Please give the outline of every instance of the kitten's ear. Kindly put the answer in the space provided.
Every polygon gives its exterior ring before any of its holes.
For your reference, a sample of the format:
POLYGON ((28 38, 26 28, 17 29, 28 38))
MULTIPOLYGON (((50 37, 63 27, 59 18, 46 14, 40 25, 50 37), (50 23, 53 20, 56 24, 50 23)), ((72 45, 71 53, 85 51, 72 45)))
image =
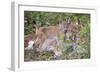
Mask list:
POLYGON ((77 17, 78 25, 80 25, 80 19, 78 18, 77 17))
POLYGON ((80 25, 80 20, 77 16, 77 19, 76 24, 79 25, 80 25))
POLYGON ((63 28, 63 21, 59 21, 58 25, 60 30, 61 29, 63 28))
POLYGON ((68 17, 66 21, 67 21, 67 24, 71 24, 71 17, 68 17))

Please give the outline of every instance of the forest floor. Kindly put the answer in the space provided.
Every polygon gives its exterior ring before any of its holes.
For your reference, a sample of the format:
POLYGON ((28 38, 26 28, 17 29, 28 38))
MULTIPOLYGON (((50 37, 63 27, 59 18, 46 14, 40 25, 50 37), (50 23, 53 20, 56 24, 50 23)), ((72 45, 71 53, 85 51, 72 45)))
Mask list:
POLYGON ((25 62, 34 61, 43 61, 56 60, 66 60, 79 59, 86 59, 90 58, 90 54, 88 50, 84 48, 83 48, 80 46, 78 46, 74 51, 71 47, 67 47, 67 48, 64 52, 63 50, 63 54, 61 56, 54 58, 54 54, 55 53, 46 51, 39 53, 41 52, 37 52, 33 50, 24 50, 24 60, 25 62))

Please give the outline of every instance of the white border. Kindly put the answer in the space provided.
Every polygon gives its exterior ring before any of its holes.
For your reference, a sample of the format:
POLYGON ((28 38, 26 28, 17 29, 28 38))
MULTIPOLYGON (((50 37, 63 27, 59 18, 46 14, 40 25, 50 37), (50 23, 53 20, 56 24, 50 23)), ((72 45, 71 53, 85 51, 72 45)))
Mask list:
POLYGON ((86 66, 96 65, 96 53, 95 46, 93 42, 94 40, 95 42, 95 39, 93 35, 94 32, 95 34, 95 30, 94 30, 95 28, 96 16, 95 12, 96 14, 96 9, 92 7, 93 8, 89 7, 83 7, 85 6, 78 7, 80 6, 67 5, 66 7, 62 6, 52 6, 38 5, 34 5, 31 3, 26 3, 28 4, 23 3, 19 3, 15 2, 17 3, 12 3, 12 12, 14 16, 12 18, 12 25, 13 23, 12 29, 13 27, 12 31, 13 29, 12 35, 13 33, 13 40, 14 40, 16 41, 12 41, 12 45, 15 45, 11 48, 13 48, 12 51, 12 56, 13 54, 11 61, 12 59, 11 69, 18 71, 16 70, 21 70, 25 69, 23 70, 40 69, 45 69, 52 68, 52 69, 56 67, 56 68, 67 67, 65 68, 69 67, 86 66), (87 13, 91 14, 91 59, 87 59, 75 60, 68 60, 52 61, 47 61, 31 62, 24 62, 24 10, 31 11, 39 11, 54 12, 61 12, 76 13, 87 13))

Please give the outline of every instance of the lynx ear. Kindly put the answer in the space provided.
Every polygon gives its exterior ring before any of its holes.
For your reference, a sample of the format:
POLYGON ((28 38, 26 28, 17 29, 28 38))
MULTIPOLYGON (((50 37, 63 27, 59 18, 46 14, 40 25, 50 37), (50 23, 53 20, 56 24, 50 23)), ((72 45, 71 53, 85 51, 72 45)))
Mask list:
POLYGON ((61 21, 59 21, 57 26, 58 26, 60 30, 61 28, 61 21))
POLYGON ((58 24, 59 28, 59 29, 63 29, 63 21, 59 21, 59 26, 58 24))
POLYGON ((78 25, 80 25, 80 19, 78 18, 77 17, 78 25))
POLYGON ((80 20, 77 16, 77 19, 76 24, 79 25, 80 25, 80 20))
POLYGON ((67 24, 71 24, 71 17, 68 17, 67 20, 67 24))

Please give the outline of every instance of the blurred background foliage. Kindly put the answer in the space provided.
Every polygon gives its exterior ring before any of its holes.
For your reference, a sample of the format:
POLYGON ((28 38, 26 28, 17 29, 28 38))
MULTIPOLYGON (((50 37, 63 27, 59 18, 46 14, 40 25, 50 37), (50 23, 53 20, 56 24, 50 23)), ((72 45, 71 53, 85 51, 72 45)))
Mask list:
MULTIPOLYGON (((70 52, 72 47, 68 47, 68 46, 64 48, 68 48, 63 52, 63 54, 61 58, 62 59, 78 59, 82 58, 80 59, 86 58, 90 58, 90 14, 74 13, 64 13, 60 12, 62 13, 58 12, 46 12, 30 11, 24 11, 24 34, 27 35, 33 32, 35 32, 35 29, 33 29, 33 25, 36 25, 41 27, 44 26, 50 26, 55 25, 53 26, 57 25, 60 21, 67 21, 67 18, 70 17, 71 17, 72 22, 75 23, 77 22, 77 18, 79 18, 80 22, 80 24, 81 28, 78 35, 80 39, 80 40, 77 41, 79 44, 77 48, 76 47, 76 51, 72 52, 70 52)), ((46 55, 42 56, 41 55, 41 59, 45 60, 49 60, 53 58, 52 57, 51 54, 45 52, 46 55)), ((33 53, 25 53, 25 58, 32 58, 33 55, 29 55, 33 53)), ((63 36, 60 36, 60 39, 63 39, 63 36)), ((66 43, 71 43, 71 41, 67 41, 66 43)), ((33 60, 35 60, 34 58, 33 60)))

